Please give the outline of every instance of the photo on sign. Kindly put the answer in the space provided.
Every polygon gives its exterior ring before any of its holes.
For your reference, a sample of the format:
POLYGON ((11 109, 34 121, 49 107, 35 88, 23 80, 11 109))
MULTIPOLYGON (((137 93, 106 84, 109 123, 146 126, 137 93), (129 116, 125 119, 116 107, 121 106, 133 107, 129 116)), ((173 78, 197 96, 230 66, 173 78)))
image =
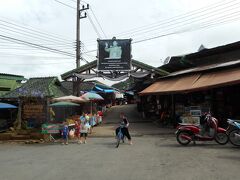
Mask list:
POLYGON ((98 40, 98 70, 101 71, 127 71, 131 69, 131 39, 117 39, 113 38, 115 39, 102 40, 98 40))
POLYGON ((122 50, 121 46, 118 46, 118 44, 116 40, 114 40, 112 44, 113 45, 109 45, 107 41, 105 44, 105 51, 109 53, 109 57, 105 57, 104 59, 121 59, 122 55, 122 50))

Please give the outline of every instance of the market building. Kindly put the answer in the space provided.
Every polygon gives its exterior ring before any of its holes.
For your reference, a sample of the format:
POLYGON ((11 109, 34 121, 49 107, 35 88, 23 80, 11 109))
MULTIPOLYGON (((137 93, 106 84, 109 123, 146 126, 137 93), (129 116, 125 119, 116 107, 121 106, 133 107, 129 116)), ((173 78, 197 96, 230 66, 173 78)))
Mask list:
POLYGON ((0 96, 5 94, 21 86, 22 85, 22 81, 23 81, 27 80, 24 77, 24 76, 10 74, 0 73, 0 96))
POLYGON ((18 106, 17 121, 19 129, 23 128, 28 129, 35 128, 40 129, 42 124, 50 120, 50 110, 49 105, 52 99, 51 98, 64 96, 69 94, 68 90, 63 87, 57 77, 45 77, 43 78, 31 78, 25 83, 20 87, 12 91, 11 91, 0 97, 1 102, 7 102, 11 104, 15 104, 18 106))
MULTIPOLYGON (((72 88, 74 96, 82 89, 87 80, 98 77, 100 77, 108 80, 117 81, 123 80, 127 78, 131 78, 131 86, 125 87, 119 90, 123 91, 120 93, 125 93, 126 98, 129 103, 137 103, 137 93, 142 90, 153 82, 157 78, 169 74, 167 71, 160 69, 162 68, 157 68, 133 59, 131 59, 131 70, 127 72, 114 71, 110 71, 106 73, 100 72, 102 71, 97 71, 98 64, 97 60, 93 61, 78 68, 69 71, 61 75, 62 79, 66 81, 66 83, 73 83, 72 88)), ((116 101, 116 95, 112 94, 112 98, 108 98, 111 93, 106 93, 108 90, 113 91, 118 91, 119 88, 113 87, 107 87, 106 85, 102 86, 101 84, 97 83, 95 88, 93 90, 100 94, 101 92, 104 97, 104 93, 107 96, 105 101, 109 101, 106 103, 111 106, 112 105, 120 102, 116 101)))
POLYGON ((145 115, 154 116, 160 122, 163 124, 171 124, 175 125, 179 122, 184 122, 199 123, 201 114, 207 112, 211 112, 213 116, 219 120, 220 126, 225 127, 227 118, 239 119, 240 116, 238 103, 240 99, 240 42, 230 44, 210 49, 203 48, 198 52, 186 55, 171 58, 170 62, 160 67, 172 73, 159 79, 147 88, 140 92, 141 101, 145 115))

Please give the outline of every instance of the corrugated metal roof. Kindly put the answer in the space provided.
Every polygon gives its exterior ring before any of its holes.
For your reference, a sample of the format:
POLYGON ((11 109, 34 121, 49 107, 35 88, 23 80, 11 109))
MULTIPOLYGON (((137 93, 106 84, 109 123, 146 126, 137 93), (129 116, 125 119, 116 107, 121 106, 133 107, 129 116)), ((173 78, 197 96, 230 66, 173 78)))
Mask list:
POLYGON ((62 86, 61 85, 57 77, 45 77, 41 78, 31 78, 19 88, 16 89, 4 95, 2 98, 18 98, 23 96, 24 97, 58 97, 62 96, 69 95, 69 92, 62 86))
POLYGON ((25 76, 10 74, 0 73, 0 79, 4 79, 15 80, 25 80, 27 79, 23 77, 25 76))
POLYGON ((169 72, 174 72, 189 68, 191 68, 205 65, 213 63, 210 61, 214 61, 216 63, 221 61, 224 62, 229 61, 233 61, 239 59, 240 57, 236 52, 239 52, 240 46, 240 41, 239 41, 237 42, 236 42, 220 46, 212 48, 206 49, 192 53, 186 54, 185 55, 173 56, 170 58, 169 63, 163 65, 159 67, 169 72), (221 57, 223 56, 227 57, 225 58, 221 57), (230 56, 231 52, 233 55, 230 56))
POLYGON ((215 69, 227 67, 234 66, 240 64, 240 58, 239 60, 231 61, 223 63, 218 63, 204 66, 193 68, 188 69, 180 71, 174 72, 167 76, 161 78, 173 77, 171 76, 176 76, 184 74, 192 73, 196 72, 207 71, 215 69))
POLYGON ((224 69, 220 69, 216 71, 208 71, 200 72, 192 74, 185 74, 181 76, 178 76, 159 80, 148 87, 141 92, 140 91, 140 95, 155 94, 162 94, 179 93, 183 93, 209 89, 231 85, 238 84, 240 83, 240 68, 238 67, 233 67, 235 68, 224 69))

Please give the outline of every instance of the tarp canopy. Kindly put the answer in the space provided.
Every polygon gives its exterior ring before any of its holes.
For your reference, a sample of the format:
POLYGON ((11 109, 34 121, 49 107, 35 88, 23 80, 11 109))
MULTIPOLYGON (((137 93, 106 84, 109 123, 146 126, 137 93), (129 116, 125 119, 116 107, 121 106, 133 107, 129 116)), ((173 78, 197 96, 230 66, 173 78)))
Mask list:
POLYGON ((142 91, 141 90, 140 95, 155 94, 177 93, 181 93, 208 89, 228 85, 232 85, 240 83, 240 69, 238 66, 237 68, 225 69, 215 71, 207 72, 200 72, 192 74, 187 74, 179 76, 167 78, 162 79, 154 83, 142 91))
POLYGON ((65 96, 57 98, 54 98, 53 101, 57 102, 61 101, 65 102, 69 102, 82 103, 87 102, 90 100, 84 99, 84 98, 71 95, 69 96, 65 96))
POLYGON ((95 101, 104 100, 104 98, 98 94, 92 92, 88 92, 84 94, 80 97, 86 99, 87 99, 91 101, 95 101))
POLYGON ((11 108, 17 108, 17 106, 6 103, 1 103, 0 101, 0 109, 11 109, 9 108, 13 109, 11 108))
POLYGON ((75 103, 69 102, 59 102, 51 104, 48 106, 53 107, 69 107, 76 106, 80 106, 80 105, 75 103))
POLYGON ((112 93, 116 91, 113 89, 104 89, 98 86, 95 86, 96 89, 102 92, 107 93, 112 93))

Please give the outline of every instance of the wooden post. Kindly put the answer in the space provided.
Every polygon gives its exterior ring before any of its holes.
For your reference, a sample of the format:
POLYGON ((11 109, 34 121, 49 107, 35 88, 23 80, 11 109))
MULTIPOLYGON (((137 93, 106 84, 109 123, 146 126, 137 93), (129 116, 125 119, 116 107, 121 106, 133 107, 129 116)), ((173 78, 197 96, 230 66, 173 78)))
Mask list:
POLYGON ((22 101, 19 97, 18 101, 19 103, 18 108, 17 121, 17 125, 16 129, 20 130, 22 127, 22 116, 21 118, 22 114, 22 101))
POLYGON ((46 116, 47 118, 45 124, 46 122, 49 123, 50 121, 50 106, 49 108, 50 102, 50 98, 47 97, 46 100, 44 97, 44 100, 46 104, 47 108, 46 106, 46 116))
POLYGON ((171 114, 172 118, 171 117, 172 121, 171 123, 175 123, 176 119, 175 112, 175 98, 174 94, 171 95, 172 109, 172 116, 171 114))

